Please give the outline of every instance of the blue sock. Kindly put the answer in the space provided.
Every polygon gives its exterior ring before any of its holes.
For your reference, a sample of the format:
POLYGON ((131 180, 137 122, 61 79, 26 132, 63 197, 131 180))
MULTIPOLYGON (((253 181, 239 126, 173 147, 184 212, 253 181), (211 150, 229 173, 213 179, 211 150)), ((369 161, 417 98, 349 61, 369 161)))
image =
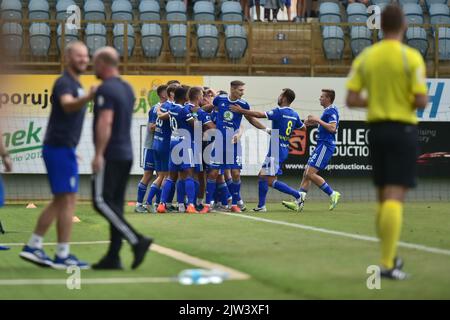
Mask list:
POLYGON ((178 179, 176 185, 177 203, 182 204, 184 204, 185 197, 186 193, 185 188, 185 180, 178 179))
POLYGON ((193 178, 192 177, 188 177, 185 181, 185 193, 187 197, 187 199, 188 205, 195 204, 196 199, 195 196, 195 183, 193 178))
MULTIPOLYGON (((147 204, 152 204, 152 200, 155 195, 160 191, 160 189, 156 184, 152 184, 150 188, 149 194, 147 198, 147 204)), ((158 203, 157 199, 156 198, 155 203, 158 203)))
POLYGON ((140 181, 138 185, 137 198, 137 202, 139 203, 143 203, 144 198, 147 191, 147 185, 146 185, 141 182, 140 181))
POLYGON ((228 200, 227 193, 229 193, 227 189, 228 189, 226 183, 220 183, 222 184, 218 184, 217 188, 220 200, 222 204, 222 205, 226 206, 228 204, 228 200))
POLYGON ((175 195, 175 182, 174 184, 172 180, 171 188, 167 198, 167 203, 172 203, 173 201, 173 199, 175 195))
POLYGON ((156 193, 156 196, 155 203, 160 203, 161 199, 162 189, 163 188, 159 187, 156 193))
POLYGON ((166 179, 164 184, 162 187, 161 197, 161 201, 159 202, 166 204, 169 198, 169 196, 173 187, 174 187, 174 182, 169 178, 167 179, 166 179))
POLYGON ((214 180, 207 179, 206 190, 206 199, 205 201, 207 205, 212 204, 210 203, 214 200, 214 196, 216 191, 216 181, 214 180))
POLYGON ((194 196, 195 200, 194 204, 197 205, 197 200, 199 192, 200 185, 199 181, 195 180, 194 181, 194 186, 195 194, 194 196))
POLYGON ((265 206, 267 193, 268 193, 268 181, 265 179, 259 179, 258 186, 258 191, 259 197, 258 208, 263 208, 261 207, 265 206))
POLYGON ((239 194, 240 194, 241 181, 239 180, 237 181, 233 181, 231 184, 232 189, 230 189, 230 191, 232 195, 232 205, 236 205, 240 198, 239 194))
POLYGON ((291 195, 297 199, 301 197, 300 196, 299 191, 296 190, 292 188, 283 182, 277 180, 273 182, 272 187, 277 190, 283 193, 285 193, 291 195))
POLYGON ((329 197, 333 192, 332 188, 325 182, 324 181, 324 185, 323 183, 321 187, 320 185, 320 189, 325 192, 329 197))
POLYGON ((301 188, 300 187, 299 192, 307 193, 309 191, 303 188, 301 188))

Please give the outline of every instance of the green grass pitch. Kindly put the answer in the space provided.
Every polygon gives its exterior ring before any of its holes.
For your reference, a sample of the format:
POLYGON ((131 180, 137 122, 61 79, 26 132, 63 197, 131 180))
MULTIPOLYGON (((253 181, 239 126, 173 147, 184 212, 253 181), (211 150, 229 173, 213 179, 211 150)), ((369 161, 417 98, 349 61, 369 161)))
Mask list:
MULTIPOLYGON (((369 265, 377 264, 379 257, 379 243, 360 240, 339 235, 297 228, 290 225, 284 225, 221 214, 194 215, 180 214, 134 214, 131 207, 127 207, 127 218, 142 233, 154 237, 155 243, 208 261, 226 266, 250 275, 249 280, 232 280, 219 284, 184 286, 176 282, 158 283, 84 284, 83 279, 104 279, 146 277, 175 277, 181 270, 196 267, 159 253, 150 252, 142 266, 136 272, 130 269, 132 256, 128 244, 123 244, 122 259, 126 269, 121 272, 81 271, 81 290, 69 290, 64 284, 52 285, 35 284, 17 285, 2 285, 1 280, 65 279, 69 276, 66 272, 40 268, 23 261, 18 257, 21 245, 13 245, 10 250, 0 252, 0 299, 450 299, 450 203, 408 203, 405 208, 404 223, 401 241, 448 251, 435 253, 400 246, 399 253, 405 261, 405 270, 413 275, 409 280, 402 282, 382 281, 380 290, 369 290, 366 285, 368 275, 365 271, 369 265)), ((245 215, 338 231, 375 237, 374 220, 375 203, 342 203, 332 212, 328 212, 328 202, 309 202, 301 214, 288 211, 278 204, 268 204, 269 212, 254 214, 248 211, 245 215)), ((37 209, 26 209, 21 205, 10 205, 0 210, 0 218, 8 232, 0 237, 0 243, 22 243, 27 241, 38 215, 44 204, 39 204, 37 209)), ((95 212, 89 204, 80 204, 75 211, 81 222, 74 225, 73 240, 82 242, 108 240, 108 229, 106 221, 95 212)), ((71 251, 82 259, 95 263, 106 250, 106 244, 72 245, 71 251)), ((55 242, 55 232, 53 227, 44 241, 55 242)), ((55 248, 50 244, 46 250, 53 257, 55 248)))

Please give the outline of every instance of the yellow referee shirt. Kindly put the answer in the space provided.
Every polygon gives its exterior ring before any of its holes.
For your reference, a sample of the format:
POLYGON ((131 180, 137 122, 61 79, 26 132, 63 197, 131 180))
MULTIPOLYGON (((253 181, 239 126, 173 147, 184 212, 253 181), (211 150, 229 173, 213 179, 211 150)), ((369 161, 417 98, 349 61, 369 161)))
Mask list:
POLYGON ((398 41, 392 40, 383 40, 363 50, 353 62, 347 83, 347 89, 352 91, 359 92, 366 89, 368 94, 368 113, 367 118, 368 122, 393 121, 413 124, 417 124, 416 110, 413 105, 415 94, 427 94, 426 77, 425 65, 422 57, 417 50, 407 46, 398 41))

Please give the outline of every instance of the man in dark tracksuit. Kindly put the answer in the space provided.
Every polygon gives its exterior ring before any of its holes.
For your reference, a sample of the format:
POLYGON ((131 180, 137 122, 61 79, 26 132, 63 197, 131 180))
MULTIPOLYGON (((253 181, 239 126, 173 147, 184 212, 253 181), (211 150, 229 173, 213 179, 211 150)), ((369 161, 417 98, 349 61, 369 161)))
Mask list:
POLYGON ((133 269, 137 268, 142 262, 153 240, 145 237, 136 231, 124 218, 124 204, 126 187, 133 159, 130 129, 135 97, 131 86, 120 78, 118 69, 119 59, 117 51, 111 47, 105 47, 98 50, 94 56, 94 69, 97 77, 103 81, 96 93, 94 109, 94 133, 95 157, 92 164, 93 172, 92 188, 93 192, 93 200, 95 209, 109 221, 110 225, 111 241, 108 252, 97 264, 93 265, 93 269, 122 269, 119 253, 124 237, 132 247, 134 258, 132 265, 133 269))

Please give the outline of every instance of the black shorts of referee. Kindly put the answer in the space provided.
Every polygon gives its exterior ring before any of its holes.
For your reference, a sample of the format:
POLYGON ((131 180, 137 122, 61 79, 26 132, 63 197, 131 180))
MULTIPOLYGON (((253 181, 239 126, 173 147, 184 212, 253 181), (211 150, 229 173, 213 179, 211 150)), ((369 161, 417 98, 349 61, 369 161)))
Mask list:
POLYGON ((369 139, 370 159, 373 171, 373 176, 374 184, 378 187, 383 187, 387 185, 394 185, 403 186, 407 188, 412 188, 416 186, 418 147, 418 132, 417 125, 408 124, 399 122, 375 122, 369 124, 369 139))

